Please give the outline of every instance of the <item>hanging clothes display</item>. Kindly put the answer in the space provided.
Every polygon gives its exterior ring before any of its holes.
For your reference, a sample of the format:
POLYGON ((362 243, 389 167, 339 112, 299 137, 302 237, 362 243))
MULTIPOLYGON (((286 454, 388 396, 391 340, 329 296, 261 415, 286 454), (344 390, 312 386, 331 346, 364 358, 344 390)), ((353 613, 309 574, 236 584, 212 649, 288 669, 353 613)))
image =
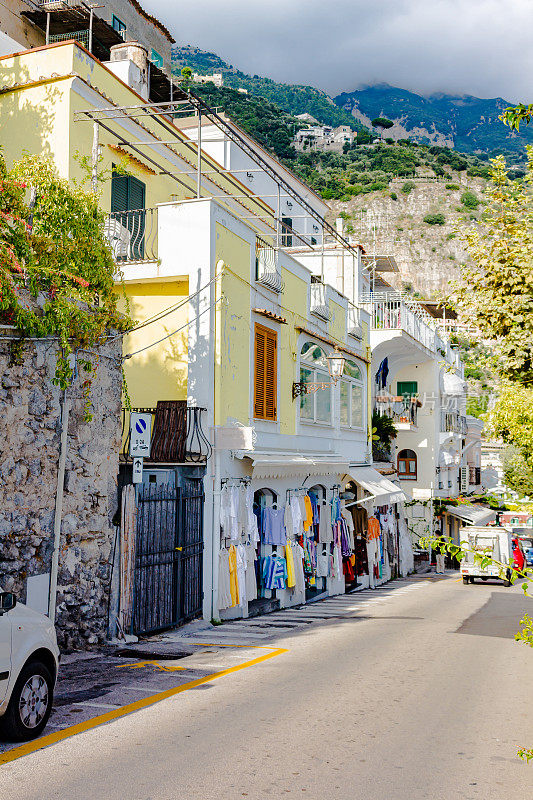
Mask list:
POLYGON ((256 551, 255 546, 253 544, 245 546, 246 559, 245 582, 246 600, 249 603, 257 598, 256 560, 256 551))
POLYGON ((227 549, 221 549, 219 553, 218 593, 219 597, 219 609, 225 609, 232 606, 232 599, 230 582, 229 553, 227 549))
POLYGON ((264 544, 276 546, 279 545, 285 545, 287 537, 284 521, 285 511, 285 507, 279 508, 268 507, 263 509, 263 533, 262 540, 264 544))
POLYGON ((285 554, 287 566, 287 583, 286 581, 287 588, 292 588, 296 585, 295 572, 295 568, 292 547, 290 540, 287 540, 285 548, 285 554))
POLYGON ((285 558, 278 556, 271 555, 263 558, 262 577, 265 588, 272 590, 275 589, 283 589, 286 587, 287 573, 287 564, 285 558))
POLYGON ((237 555, 235 546, 231 545, 229 549, 229 561, 230 581, 231 603, 231 607, 239 605, 239 592, 238 587, 237 564, 237 555))

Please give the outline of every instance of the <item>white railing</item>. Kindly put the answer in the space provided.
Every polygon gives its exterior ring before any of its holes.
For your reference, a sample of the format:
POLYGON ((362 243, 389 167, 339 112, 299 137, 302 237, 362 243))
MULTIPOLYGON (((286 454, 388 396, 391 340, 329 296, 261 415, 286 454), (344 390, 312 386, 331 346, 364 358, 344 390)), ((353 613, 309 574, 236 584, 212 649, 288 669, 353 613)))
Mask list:
POLYGON ((278 267, 277 253, 274 247, 258 237, 256 237, 256 281, 279 294, 284 290, 284 282, 278 267))
POLYGON ((327 301, 326 292, 326 287, 323 283, 315 282, 310 284, 310 312, 318 316, 327 321, 331 319, 332 315, 327 301))
POLYGON ((415 301, 408 299, 406 295, 398 292, 382 293, 363 294, 361 301, 367 307, 371 315, 372 330, 401 330, 405 332, 433 353, 436 349, 436 331, 431 317, 415 301))
POLYGON ((356 338, 362 339, 361 310, 357 307, 349 303, 348 308, 348 334, 356 338))

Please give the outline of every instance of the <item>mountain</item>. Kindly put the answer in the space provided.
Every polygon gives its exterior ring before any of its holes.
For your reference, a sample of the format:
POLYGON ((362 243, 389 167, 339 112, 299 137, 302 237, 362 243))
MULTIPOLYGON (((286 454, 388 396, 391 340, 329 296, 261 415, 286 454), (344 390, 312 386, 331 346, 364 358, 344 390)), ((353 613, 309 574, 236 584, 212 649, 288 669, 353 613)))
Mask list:
POLYGON ((312 86, 281 83, 256 75, 249 75, 224 61, 216 54, 189 45, 172 47, 172 65, 174 74, 179 74, 182 68, 187 66, 200 75, 218 73, 224 76, 224 86, 236 89, 246 89, 250 95, 262 97, 275 104, 283 111, 291 115, 309 113, 321 123, 335 127, 348 124, 355 131, 364 127, 352 114, 336 105, 331 97, 324 92, 312 86))
POLYGON ((377 117, 386 117, 394 122, 394 126, 386 131, 386 136, 396 140, 406 138, 422 143, 451 147, 466 153, 482 153, 491 156, 501 153, 512 159, 524 160, 525 144, 533 144, 533 128, 524 127, 517 133, 504 126, 499 117, 505 108, 513 104, 501 98, 483 99, 468 95, 460 96, 438 93, 427 97, 385 84, 379 84, 348 93, 342 93, 333 99, 339 107, 352 114, 355 119, 367 126, 371 126, 371 120, 377 117))

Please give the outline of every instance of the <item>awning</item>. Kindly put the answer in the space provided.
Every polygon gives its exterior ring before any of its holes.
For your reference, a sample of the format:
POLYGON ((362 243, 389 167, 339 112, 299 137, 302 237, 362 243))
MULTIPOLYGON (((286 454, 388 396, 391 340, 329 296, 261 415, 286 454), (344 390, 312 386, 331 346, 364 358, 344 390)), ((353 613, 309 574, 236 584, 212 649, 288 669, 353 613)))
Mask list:
POLYGON ((377 505, 383 505, 396 503, 405 501, 405 496, 401 489, 391 481, 382 475, 376 470, 368 466, 362 466, 360 467, 350 467, 348 473, 353 480, 372 495, 368 500, 374 499, 377 505))
POLYGON ((293 476, 322 475, 342 475, 348 472, 349 466, 347 462, 340 457, 312 455, 286 454, 280 453, 273 454, 257 453, 248 451, 239 451, 234 454, 240 458, 249 458, 252 462, 253 478, 268 478, 275 477, 284 478, 293 476))
POLYGON ((442 389, 445 395, 452 397, 461 397, 466 393, 467 387, 467 382, 454 373, 444 372, 442 376, 442 389))
POLYGON ((447 512, 453 516, 469 524, 482 526, 496 519, 496 513, 490 509, 484 506, 480 506, 464 504, 465 505, 453 506, 446 506, 447 512))

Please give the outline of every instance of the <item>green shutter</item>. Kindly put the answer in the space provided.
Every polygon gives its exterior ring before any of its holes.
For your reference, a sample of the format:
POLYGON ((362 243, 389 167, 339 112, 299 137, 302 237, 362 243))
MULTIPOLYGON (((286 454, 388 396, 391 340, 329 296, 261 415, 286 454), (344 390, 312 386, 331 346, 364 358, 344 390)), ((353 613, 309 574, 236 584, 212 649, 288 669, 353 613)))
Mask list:
POLYGON ((408 395, 414 395, 418 393, 418 385, 417 381, 397 381, 397 393, 399 396, 408 395))
POLYGON ((145 207, 145 184, 133 176, 128 176, 129 180, 128 210, 137 209, 141 209, 145 207))
POLYGON ((111 212, 123 212, 128 210, 128 176, 120 175, 113 173, 111 184, 111 212))

